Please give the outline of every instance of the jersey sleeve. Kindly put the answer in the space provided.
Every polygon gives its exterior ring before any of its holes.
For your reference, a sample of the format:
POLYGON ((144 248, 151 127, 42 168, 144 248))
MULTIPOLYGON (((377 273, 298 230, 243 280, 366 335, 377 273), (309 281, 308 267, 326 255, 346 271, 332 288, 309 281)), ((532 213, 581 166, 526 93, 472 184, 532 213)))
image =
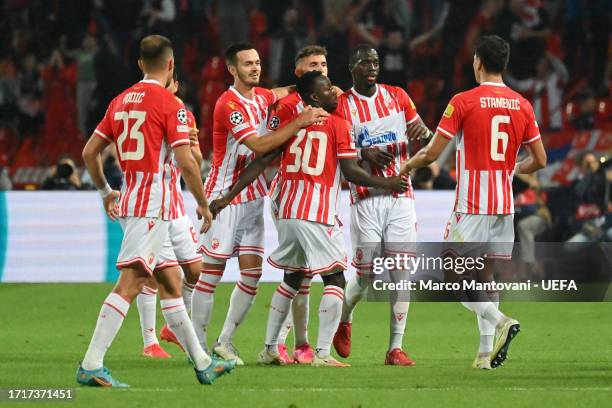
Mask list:
POLYGON ((183 145, 189 145, 190 143, 188 131, 189 133, 188 116, 187 111, 184 106, 172 98, 169 98, 166 103, 167 107, 164 112, 165 120, 165 126, 166 140, 172 149, 173 148, 183 145))
POLYGON ((273 90, 264 88, 258 88, 258 93, 262 96, 263 96, 268 106, 270 106, 277 102, 278 98, 276 94, 273 90))
POLYGON ((461 94, 457 94, 450 101, 445 110, 437 128, 437 132, 449 139, 451 139, 462 129, 463 115, 463 108, 461 94))
POLYGON ((101 121, 99 123, 94 131, 94 135, 98 137, 108 143, 114 143, 114 137, 112 128, 112 124, 110 116, 110 104, 105 114, 101 121))
POLYGON ((534 111, 531 105, 528 101, 525 100, 521 102, 525 105, 527 121, 522 141, 522 145, 527 145, 537 141, 541 138, 539 129, 535 115, 534 111))
POLYGON ((282 101, 275 104, 271 113, 267 128, 272 131, 278 130, 293 120, 295 117, 294 109, 288 104, 282 103, 282 101))
MULTIPOLYGON (((188 126, 190 129, 195 128, 197 128, 195 117, 191 111, 187 110, 188 120, 188 126)), ((195 140, 191 140, 191 144, 192 146, 199 145, 199 141, 197 139, 195 140)))
POLYGON ((416 107, 414 103, 406 92, 402 88, 396 87, 396 96, 398 100, 399 104, 401 108, 404 112, 405 119, 408 124, 415 122, 419 117, 416 107))
POLYGON ((357 158, 357 153, 355 146, 353 132, 352 128, 348 122, 343 119, 339 118, 336 120, 335 131, 335 139, 337 155, 338 158, 357 158))
POLYGON ((253 125, 250 123, 248 114, 240 104, 230 100, 222 103, 219 107, 219 111, 215 110, 216 120, 220 121, 224 126, 239 143, 243 143, 244 140, 252 136, 257 136, 257 132, 253 125))

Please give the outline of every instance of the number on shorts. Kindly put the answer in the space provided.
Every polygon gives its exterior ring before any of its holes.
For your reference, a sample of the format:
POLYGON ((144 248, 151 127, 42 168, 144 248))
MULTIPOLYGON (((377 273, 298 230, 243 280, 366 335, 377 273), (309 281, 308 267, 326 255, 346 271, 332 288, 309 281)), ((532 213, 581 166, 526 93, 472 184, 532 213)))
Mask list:
POLYGON ((505 161, 505 155, 508 145, 509 137, 507 133, 500 130, 498 126, 502 123, 506 124, 510 123, 510 116, 504 115, 497 115, 492 118, 491 127, 491 159, 495 161, 505 161), (499 145, 500 139, 502 145, 501 154, 499 151, 499 145))
POLYGON ((319 131, 314 131, 306 132, 305 130, 301 130, 297 133, 297 137, 290 147, 289 152, 295 155, 295 160, 293 164, 287 166, 286 171, 289 173, 293 173, 301 171, 305 174, 313 176, 318 176, 323 172, 327 145, 327 134, 319 131), (315 167, 310 166, 310 157, 312 153, 312 139, 318 139, 318 145, 315 167), (306 136, 306 140, 303 151, 299 145, 306 136))
POLYGON ((190 229, 190 231, 193 242, 197 244, 198 240, 198 238, 193 226, 191 226, 190 229))
POLYGON ((141 160, 144 156, 145 147, 144 134, 139 129, 144 122, 146 117, 146 112, 142 111, 121 111, 119 112, 115 112, 114 119, 123 121, 123 129, 117 140, 117 148, 121 161, 134 160, 141 160), (126 138, 136 140, 136 150, 131 152, 126 151, 123 146, 126 138), (129 129, 129 119, 137 119, 133 126, 129 129))

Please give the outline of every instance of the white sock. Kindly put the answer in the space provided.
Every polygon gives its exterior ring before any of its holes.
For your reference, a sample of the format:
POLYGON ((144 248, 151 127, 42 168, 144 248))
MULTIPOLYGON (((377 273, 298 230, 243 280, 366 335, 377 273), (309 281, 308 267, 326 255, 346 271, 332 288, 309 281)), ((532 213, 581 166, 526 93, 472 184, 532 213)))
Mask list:
POLYGON ((341 320, 343 322, 352 322, 353 312, 354 308, 364 295, 367 289, 367 287, 362 277, 361 278, 359 270, 356 275, 351 279, 348 282, 346 286, 346 294, 343 305, 342 309, 341 320))
POLYGON ((259 279, 261 278, 262 268, 252 268, 240 272, 240 278, 233 291, 230 300, 230 307, 221 333, 219 337, 219 342, 223 344, 231 342, 236 329, 243 321, 255 300, 259 279))
POLYGON ((100 311, 95 330, 87 351, 81 365, 84 370, 96 370, 102 368, 104 356, 117 334, 129 309, 130 304, 123 298, 119 295, 111 292, 105 300, 100 311))
MULTIPOLYGON (((287 337, 293 326, 293 318, 292 313, 288 313, 285 320, 282 325, 280 331, 278 335, 278 344, 285 344, 286 342, 287 337)), ((293 304, 293 302, 290 303, 293 304)))
POLYGON ((461 302, 465 307, 474 312, 479 316, 481 316, 491 324, 495 326, 505 317, 492 302, 484 302, 461 302))
MULTIPOLYGON (((479 353, 491 353, 493 350, 493 343, 495 332, 495 326, 479 315, 477 315, 477 320, 480 334, 479 353)), ((499 306, 499 292, 489 292, 489 298, 496 308, 500 307, 499 306)))
POLYGON ((299 292, 295 297, 292 303, 292 312, 294 328, 295 343, 295 347, 308 343, 308 332, 310 287, 313 275, 307 274, 302 282, 299 292))
POLYGON ((211 360, 200 345, 188 315, 182 298, 177 298, 173 299, 165 299, 160 301, 162 312, 168 325, 188 354, 194 363, 197 370, 203 370, 210 365, 211 360))
POLYGON ((191 311, 192 321, 196 335, 200 344, 204 350, 208 350, 207 335, 207 328, 211 319, 214 300, 214 293, 218 283, 223 275, 223 271, 202 269, 199 279, 194 288, 192 299, 192 306, 191 311))
POLYGON ((390 333, 389 350, 392 350, 396 348, 402 348, 403 339, 409 310, 409 302, 401 301, 396 301, 390 303, 390 333))
POLYGON ((191 314, 192 300, 193 293, 195 285, 193 285, 189 283, 184 279, 183 278, 182 293, 182 297, 188 314, 191 314))
POLYGON ((330 355, 330 350, 333 337, 337 330, 341 315, 344 296, 344 290, 338 286, 332 285, 326 285, 323 294, 319 308, 319 330, 316 348, 317 355, 323 358, 330 355))
POLYGON ((139 314, 144 346, 145 348, 153 344, 159 343, 156 334, 156 314, 157 294, 157 290, 146 286, 144 286, 136 299, 136 303, 139 314))
POLYGON ((270 306, 270 310, 268 316, 266 331, 265 342, 266 346, 270 346, 274 351, 278 352, 277 345, 279 342, 278 337, 286 318, 290 313, 291 303, 297 292, 297 291, 284 282, 281 282, 273 295, 270 306))

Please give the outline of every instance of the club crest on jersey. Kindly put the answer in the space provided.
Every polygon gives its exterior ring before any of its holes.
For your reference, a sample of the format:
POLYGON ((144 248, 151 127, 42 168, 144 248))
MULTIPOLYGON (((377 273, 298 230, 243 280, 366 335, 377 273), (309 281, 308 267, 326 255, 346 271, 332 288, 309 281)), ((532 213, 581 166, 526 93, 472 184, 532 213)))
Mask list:
POLYGON ((231 123, 235 125, 237 125, 241 124, 244 120, 244 119, 243 115, 239 112, 238 111, 234 111, 230 114, 229 118, 231 123))
POLYGON ((393 100, 389 98, 385 98, 384 100, 385 106, 386 106, 389 111, 390 109, 390 111, 394 109, 394 105, 393 100))
POLYGON ((218 239, 214 238, 211 243, 211 247, 214 251, 215 250, 219 247, 220 243, 220 241, 218 239))
POLYGON ((269 128, 272 129, 277 129, 280 123, 280 120, 278 116, 273 116, 270 120, 269 124, 269 128))
POLYGON ((181 109, 178 110, 177 114, 177 118, 181 124, 186 124, 188 123, 188 116, 186 110, 181 108, 181 109))

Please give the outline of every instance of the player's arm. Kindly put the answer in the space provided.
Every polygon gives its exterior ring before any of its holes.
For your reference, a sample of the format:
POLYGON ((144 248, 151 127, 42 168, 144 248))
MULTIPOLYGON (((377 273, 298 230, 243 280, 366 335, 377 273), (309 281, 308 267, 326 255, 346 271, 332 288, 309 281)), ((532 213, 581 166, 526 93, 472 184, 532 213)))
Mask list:
POLYGON ((280 87, 272 89, 272 90, 276 95, 276 99, 278 100, 283 98, 296 90, 295 85, 289 85, 291 86, 280 87))
POLYGON ((521 161, 516 164, 515 169, 515 174, 530 174, 545 167, 547 162, 547 157, 545 149, 542 142, 541 138, 538 138, 537 140, 524 146, 528 153, 528 157, 521 161))
POLYGON ((213 215, 213 218, 235 198, 240 192, 254 181, 260 174, 264 172, 268 165, 274 161, 282 152, 282 149, 277 149, 262 156, 256 157, 241 173, 236 182, 226 194, 214 200, 210 204, 210 210, 213 215))
POLYGON ((204 188, 200 174, 200 170, 196 161, 191 151, 190 145, 186 144, 181 144, 173 148, 175 158, 184 180, 187 186, 193 195, 198 206, 198 219, 205 218, 200 232, 206 232, 210 227, 212 220, 212 215, 208 207, 208 203, 204 194, 204 188))
POLYGON ((407 128, 406 133, 407 137, 411 140, 425 140, 430 138, 434 135, 425 124, 421 118, 418 115, 415 120, 410 123, 407 122, 407 128))
POLYGON ((91 177, 92 181, 98 190, 103 200, 105 210, 109 218, 113 220, 117 219, 118 213, 116 206, 116 201, 119 196, 119 192, 111 189, 104 175, 101 154, 104 149, 109 145, 110 142, 95 134, 90 137, 83 150, 82 155, 83 160, 91 177))
POLYGON ((355 158, 339 158, 340 166, 343 174, 346 180, 352 183, 368 187, 382 188, 394 192, 404 192, 408 187, 408 178, 401 176, 387 177, 374 176, 369 173, 359 166, 355 158))
POLYGON ((400 175, 409 175, 410 170, 427 166, 436 160, 440 155, 451 139, 437 131, 433 138, 429 144, 422 148, 412 157, 401 165, 400 175))
POLYGON ((198 127, 194 127, 189 129, 190 147, 193 156, 197 163, 199 169, 201 169, 203 158, 199 145, 198 137, 199 133, 199 129, 196 128, 198 127))
POLYGON ((329 116, 329 113, 320 108, 306 107, 297 117, 286 125, 279 129, 261 136, 254 134, 244 139, 243 143, 258 156, 264 155, 282 146, 288 139, 294 135, 301 129, 320 121, 329 116))

